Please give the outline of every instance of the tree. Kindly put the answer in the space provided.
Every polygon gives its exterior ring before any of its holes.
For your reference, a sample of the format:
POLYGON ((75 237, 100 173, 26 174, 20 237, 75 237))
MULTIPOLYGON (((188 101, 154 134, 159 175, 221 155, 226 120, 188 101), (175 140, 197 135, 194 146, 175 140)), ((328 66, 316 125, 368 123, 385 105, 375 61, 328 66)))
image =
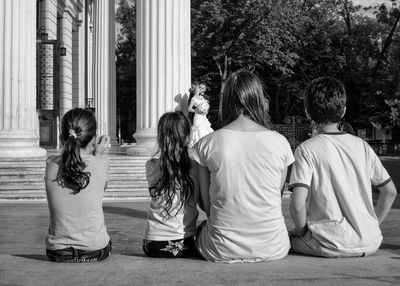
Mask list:
POLYGON ((192 0, 192 51, 193 75, 194 79, 208 83, 217 94, 223 90, 224 83, 232 71, 242 68, 252 70, 262 76, 268 70, 276 73, 277 77, 283 77, 290 76, 298 58, 296 51, 297 39, 296 35, 300 29, 303 21, 301 6, 303 1, 231 0, 210 0, 204 1, 192 0))
POLYGON ((117 108, 119 116, 121 138, 127 140, 132 140, 132 135, 135 131, 136 123, 136 1, 132 0, 121 0, 116 13, 116 22, 120 24, 120 32, 117 39, 117 45, 116 52, 117 60, 116 65, 117 87, 117 108))

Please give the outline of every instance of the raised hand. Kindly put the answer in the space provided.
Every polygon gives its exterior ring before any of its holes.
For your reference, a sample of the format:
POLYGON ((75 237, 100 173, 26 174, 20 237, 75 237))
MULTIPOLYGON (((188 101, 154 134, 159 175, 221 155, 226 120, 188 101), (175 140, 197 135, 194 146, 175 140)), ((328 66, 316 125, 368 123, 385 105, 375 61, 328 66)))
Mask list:
POLYGON ((99 137, 98 140, 94 153, 96 155, 100 155, 104 154, 105 150, 110 147, 110 137, 106 135, 103 135, 99 137))

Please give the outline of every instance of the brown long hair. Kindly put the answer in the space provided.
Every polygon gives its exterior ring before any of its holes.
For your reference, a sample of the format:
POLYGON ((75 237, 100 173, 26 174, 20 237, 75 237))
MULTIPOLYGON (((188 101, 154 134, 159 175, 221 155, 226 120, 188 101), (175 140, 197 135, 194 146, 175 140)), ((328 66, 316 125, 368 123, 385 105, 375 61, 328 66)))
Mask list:
POLYGON ((268 99, 264 95, 263 87, 258 77, 254 74, 246 70, 240 70, 233 73, 227 80, 223 92, 220 103, 222 126, 225 126, 235 120, 238 116, 242 114, 257 123, 263 126, 268 125, 268 114, 269 104, 268 99))
POLYGON ((157 140, 159 145, 161 177, 159 181, 149 188, 150 194, 153 198, 162 197, 166 199, 166 205, 165 212, 167 217, 171 216, 171 210, 173 202, 179 191, 180 205, 179 210, 193 198, 194 188, 194 183, 190 176, 191 162, 189 157, 187 144, 190 133, 190 123, 186 116, 180 111, 164 113, 159 120, 157 140))
POLYGON ((88 185, 90 181, 90 172, 83 172, 86 165, 83 161, 80 155, 80 149, 86 147, 96 134, 97 126, 96 120, 93 112, 80 108, 76 108, 67 112, 62 119, 61 126, 61 133, 60 138, 64 145, 59 166, 59 170, 57 179, 59 183, 74 190, 74 193, 78 193, 88 185))

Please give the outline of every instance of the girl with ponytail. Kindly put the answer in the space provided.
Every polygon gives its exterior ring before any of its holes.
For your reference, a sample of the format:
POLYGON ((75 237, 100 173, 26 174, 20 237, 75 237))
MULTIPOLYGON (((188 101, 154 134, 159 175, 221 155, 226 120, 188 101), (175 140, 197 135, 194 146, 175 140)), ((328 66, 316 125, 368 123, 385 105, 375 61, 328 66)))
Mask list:
POLYGON ((46 240, 46 253, 50 260, 60 262, 89 262, 102 260, 110 256, 111 242, 104 223, 104 216, 102 208, 102 201, 107 182, 109 165, 108 160, 102 155, 109 144, 109 136, 101 136, 97 142, 96 134, 97 126, 95 116, 91 111, 80 108, 76 108, 67 112, 62 119, 60 139, 63 146, 61 155, 51 156, 46 160, 46 174, 45 178, 47 199, 50 213, 50 223, 49 230, 46 240))
POLYGON ((151 203, 148 215, 147 224, 143 241, 143 250, 148 256, 153 257, 173 258, 193 256, 195 252, 194 236, 196 231, 196 221, 198 216, 198 212, 196 206, 198 198, 198 186, 196 176, 196 170, 192 164, 188 154, 188 147, 190 135, 190 125, 189 121, 181 111, 164 113, 159 120, 157 140, 159 148, 158 154, 160 158, 154 158, 146 163, 146 172, 151 199, 151 203))

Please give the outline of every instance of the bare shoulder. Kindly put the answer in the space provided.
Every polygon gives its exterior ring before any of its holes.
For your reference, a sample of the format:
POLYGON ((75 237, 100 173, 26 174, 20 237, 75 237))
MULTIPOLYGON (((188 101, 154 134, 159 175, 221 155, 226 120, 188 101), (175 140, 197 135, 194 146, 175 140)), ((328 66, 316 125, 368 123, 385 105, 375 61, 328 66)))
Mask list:
POLYGON ((46 161, 46 165, 54 165, 58 166, 59 164, 59 160, 60 162, 61 155, 52 155, 48 157, 47 157, 46 161))
POLYGON ((151 158, 151 159, 147 161, 145 166, 146 170, 146 173, 151 173, 158 168, 159 168, 159 159, 155 158, 151 158))
POLYGON ((90 156, 90 158, 89 163, 90 161, 92 165, 97 168, 106 168, 108 169, 110 164, 109 159, 105 156, 101 155, 103 156, 90 156))
POLYGON ((155 184, 158 180, 160 176, 160 170, 159 159, 153 158, 146 162, 146 177, 148 182, 150 186, 155 184))

